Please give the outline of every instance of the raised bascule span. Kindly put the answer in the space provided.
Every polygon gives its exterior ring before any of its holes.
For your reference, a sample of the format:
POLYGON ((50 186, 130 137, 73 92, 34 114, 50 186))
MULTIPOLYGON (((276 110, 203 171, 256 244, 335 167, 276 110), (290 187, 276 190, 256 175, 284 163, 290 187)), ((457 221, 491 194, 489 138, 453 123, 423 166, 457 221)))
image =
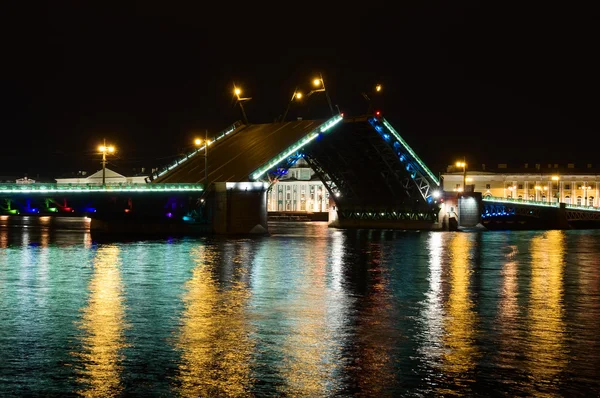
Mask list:
POLYGON ((306 160, 326 186, 334 203, 330 213, 332 225, 344 227, 380 227, 434 229, 438 227, 438 214, 440 207, 440 184, 437 178, 388 121, 375 115, 347 118, 340 114, 325 120, 307 120, 278 123, 248 125, 238 124, 220 139, 212 141, 208 146, 208 162, 205 157, 205 148, 201 148, 158 172, 152 182, 156 183, 183 182, 206 184, 208 192, 213 184, 231 183, 262 182, 268 184, 267 189, 301 158, 306 160))

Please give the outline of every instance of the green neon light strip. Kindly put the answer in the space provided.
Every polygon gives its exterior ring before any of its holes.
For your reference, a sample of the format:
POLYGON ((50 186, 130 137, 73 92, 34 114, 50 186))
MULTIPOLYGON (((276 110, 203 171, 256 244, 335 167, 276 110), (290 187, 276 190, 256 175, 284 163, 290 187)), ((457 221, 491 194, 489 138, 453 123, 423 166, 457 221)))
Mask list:
POLYGON ((513 199, 509 198, 493 197, 485 198, 481 200, 489 202, 509 204, 519 204, 528 206, 547 207, 559 207, 558 203, 549 202, 533 201, 513 199))
POLYGON ((37 193, 89 193, 93 192, 102 193, 133 192, 170 192, 203 191, 203 184, 178 184, 174 183, 164 184, 157 183, 155 184, 131 184, 119 186, 115 186, 109 185, 105 186, 88 184, 69 185, 59 184, 0 184, 0 194, 37 193))
MULTIPOLYGON (((165 174, 194 156, 199 152, 205 150, 206 144, 205 145, 197 149, 191 153, 182 158, 178 160, 170 166, 156 174, 155 178, 160 177, 165 174)), ((241 126, 241 122, 236 122, 225 130, 221 132, 221 134, 212 140, 211 144, 223 138, 227 135, 231 133, 237 128, 241 126)))
POLYGON ((256 180, 269 170, 276 166, 278 164, 313 140, 321 133, 323 133, 329 130, 343 119, 342 115, 337 115, 330 119, 313 130, 293 145, 289 147, 278 155, 265 165, 254 171, 251 175, 252 180, 256 180))
POLYGON ((439 181, 426 165, 421 160, 408 144, 406 143, 400 135, 387 121, 388 120, 383 119, 383 123, 385 126, 394 136, 408 151, 411 155, 434 182, 439 186, 439 181))

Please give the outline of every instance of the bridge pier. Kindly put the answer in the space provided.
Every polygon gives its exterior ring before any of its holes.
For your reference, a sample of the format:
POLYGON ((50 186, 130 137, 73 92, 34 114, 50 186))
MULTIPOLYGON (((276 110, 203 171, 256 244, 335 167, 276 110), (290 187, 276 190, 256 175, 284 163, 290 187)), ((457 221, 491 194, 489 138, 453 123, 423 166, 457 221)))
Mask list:
POLYGON ((208 219, 214 234, 268 234, 267 198, 266 193, 268 184, 260 182, 248 182, 234 183, 219 182, 211 184, 207 199, 208 219))

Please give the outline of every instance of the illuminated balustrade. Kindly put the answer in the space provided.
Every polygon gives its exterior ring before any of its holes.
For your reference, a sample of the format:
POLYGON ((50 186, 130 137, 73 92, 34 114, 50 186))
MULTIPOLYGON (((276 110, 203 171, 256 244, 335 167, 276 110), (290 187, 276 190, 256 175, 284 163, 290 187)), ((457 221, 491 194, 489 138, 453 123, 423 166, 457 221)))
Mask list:
POLYGON ((203 191, 204 188, 202 184, 177 183, 159 184, 124 184, 108 185, 104 186, 95 184, 49 184, 37 183, 35 184, 0 184, 0 194, 38 193, 106 193, 129 192, 160 192, 203 191))

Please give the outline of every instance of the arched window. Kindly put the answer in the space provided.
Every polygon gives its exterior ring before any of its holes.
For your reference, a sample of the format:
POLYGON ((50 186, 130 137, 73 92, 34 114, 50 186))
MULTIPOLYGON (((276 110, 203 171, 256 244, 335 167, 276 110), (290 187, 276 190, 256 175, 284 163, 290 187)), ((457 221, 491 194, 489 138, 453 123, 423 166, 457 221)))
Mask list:
POLYGON ((546 197, 544 194, 542 197, 542 202, 546 202, 546 197))
POLYGON ((486 200, 487 199, 489 199, 493 196, 492 195, 488 193, 488 194, 485 195, 486 200))
POLYGON ((519 200, 522 200, 523 198, 522 194, 521 196, 520 194, 518 197, 519 200))
POLYGON ((565 203, 567 204, 571 204, 571 200, 570 196, 566 195, 568 196, 565 196, 565 203))
POLYGON ((594 198, 595 197, 591 196, 589 197, 588 198, 588 206, 593 206, 594 204, 594 198))
POLYGON ((532 201, 535 199, 534 196, 535 195, 529 195, 529 200, 532 201))
POLYGON ((580 206, 582 205, 582 198, 581 196, 577 196, 576 203, 579 207, 580 206))

